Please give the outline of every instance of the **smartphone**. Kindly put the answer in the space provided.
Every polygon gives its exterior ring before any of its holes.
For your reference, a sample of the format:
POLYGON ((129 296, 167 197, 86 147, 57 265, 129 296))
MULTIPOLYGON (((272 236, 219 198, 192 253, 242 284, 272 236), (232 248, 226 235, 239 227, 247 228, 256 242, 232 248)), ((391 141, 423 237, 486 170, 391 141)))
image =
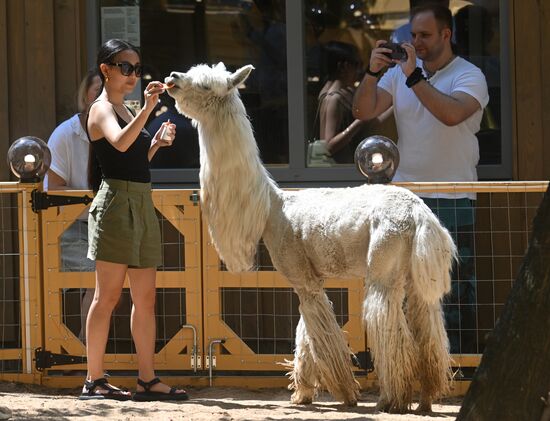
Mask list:
POLYGON ((386 48, 392 50, 392 52, 390 53, 384 53, 388 58, 402 61, 406 61, 408 57, 407 54, 406 50, 400 45, 396 43, 389 42, 384 44, 383 44, 379 47, 386 48))

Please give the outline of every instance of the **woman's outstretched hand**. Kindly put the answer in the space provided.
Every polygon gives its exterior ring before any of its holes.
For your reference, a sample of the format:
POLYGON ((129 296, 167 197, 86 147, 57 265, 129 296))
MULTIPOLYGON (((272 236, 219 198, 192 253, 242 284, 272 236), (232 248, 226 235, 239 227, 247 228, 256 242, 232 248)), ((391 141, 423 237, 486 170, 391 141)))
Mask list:
POLYGON ((157 81, 153 81, 149 83, 144 91, 144 109, 150 112, 154 109, 157 104, 159 100, 159 95, 165 91, 165 85, 161 82, 157 81))

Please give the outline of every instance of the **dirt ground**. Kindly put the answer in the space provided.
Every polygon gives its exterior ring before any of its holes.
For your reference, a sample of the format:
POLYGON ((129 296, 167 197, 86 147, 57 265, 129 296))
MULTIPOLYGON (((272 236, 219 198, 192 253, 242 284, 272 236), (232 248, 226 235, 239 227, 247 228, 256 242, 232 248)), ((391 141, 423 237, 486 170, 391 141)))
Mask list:
POLYGON ((154 402, 142 403, 135 402, 97 401, 80 401, 76 399, 79 391, 75 389, 58 390, 37 386, 0 382, 0 420, 53 420, 57 421, 72 420, 119 420, 123 421, 154 420, 230 421, 243 420, 301 420, 305 421, 322 420, 361 420, 394 421, 417 420, 454 420, 459 412, 460 398, 450 398, 434 405, 432 415, 418 415, 413 413, 402 415, 389 415, 375 412, 376 394, 364 392, 357 407, 347 408, 333 401, 329 395, 323 393, 313 405, 301 406, 289 404, 290 393, 284 389, 269 389, 253 390, 225 387, 188 389, 191 399, 181 403, 154 402))

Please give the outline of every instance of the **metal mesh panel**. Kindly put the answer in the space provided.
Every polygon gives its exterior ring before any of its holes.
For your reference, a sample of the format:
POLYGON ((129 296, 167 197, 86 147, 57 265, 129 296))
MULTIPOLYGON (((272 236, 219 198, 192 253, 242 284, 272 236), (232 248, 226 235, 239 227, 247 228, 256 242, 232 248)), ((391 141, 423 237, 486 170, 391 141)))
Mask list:
POLYGON ((23 368, 22 360, 20 359, 17 359, 13 360, 0 360, 0 373, 18 373, 22 372, 23 368))
MULTIPOLYGON (((292 354, 295 346, 295 331, 300 317, 298 297, 291 288, 221 288, 221 318, 256 354, 292 354)), ((326 292, 333 305, 338 323, 341 327, 348 321, 348 290, 344 288, 327 288, 326 292)))
POLYGON ((185 236, 174 227, 175 226, 156 209, 157 218, 158 217, 161 230, 161 237, 163 261, 163 265, 157 269, 160 271, 185 271, 185 236))
POLYGON ((504 305, 528 245, 532 221, 542 198, 543 192, 504 191, 504 192, 477 193, 477 200, 472 202, 467 199, 459 199, 453 202, 451 206, 445 206, 436 199, 425 200, 450 232, 458 248, 459 260, 453 269, 452 277, 451 292, 444 300, 444 312, 452 354, 482 354, 486 343, 486 336, 494 327, 504 305))
POLYGON ((518 272, 529 242, 532 222, 543 196, 543 192, 507 192, 505 193, 479 193, 476 207, 476 230, 475 234, 476 254, 475 274, 477 286, 476 331, 471 332, 463 327, 460 334, 474 336, 477 340, 477 352, 482 354, 486 341, 486 335, 493 329, 505 303, 518 272))
MULTIPOLYGON (((155 310, 156 318, 157 336, 155 344, 155 352, 159 352, 174 335, 180 330, 182 325, 186 324, 186 304, 185 300, 186 294, 184 288, 156 288, 156 306, 155 310)), ((106 351, 112 354, 122 354, 135 353, 135 348, 132 340, 130 328, 130 319, 132 304, 129 289, 125 288, 117 305, 112 315, 106 351)), ((60 291, 62 299, 62 321, 75 336, 85 344, 85 318, 81 310, 90 290, 93 297, 93 289, 79 289, 75 288, 60 291)))
MULTIPOLYGON (((16 193, 0 193, 0 317, 0 349, 8 349, 21 348, 22 344, 21 338, 20 299, 20 257, 18 223, 18 205, 16 193)), ((0 372, 11 371, 18 364, 0 361, 0 372)))

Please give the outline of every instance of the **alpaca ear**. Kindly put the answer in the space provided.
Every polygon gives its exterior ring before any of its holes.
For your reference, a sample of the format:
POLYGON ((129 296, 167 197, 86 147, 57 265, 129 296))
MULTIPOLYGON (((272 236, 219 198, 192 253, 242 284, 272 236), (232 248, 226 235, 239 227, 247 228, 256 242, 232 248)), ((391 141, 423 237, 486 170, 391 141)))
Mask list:
POLYGON ((233 73, 228 79, 229 88, 232 89, 232 88, 236 88, 245 81, 248 77, 250 73, 254 68, 252 65, 247 65, 240 68, 233 73))
POLYGON ((220 70, 224 70, 225 72, 226 68, 223 62, 219 62, 219 63, 212 67, 215 69, 220 70))

